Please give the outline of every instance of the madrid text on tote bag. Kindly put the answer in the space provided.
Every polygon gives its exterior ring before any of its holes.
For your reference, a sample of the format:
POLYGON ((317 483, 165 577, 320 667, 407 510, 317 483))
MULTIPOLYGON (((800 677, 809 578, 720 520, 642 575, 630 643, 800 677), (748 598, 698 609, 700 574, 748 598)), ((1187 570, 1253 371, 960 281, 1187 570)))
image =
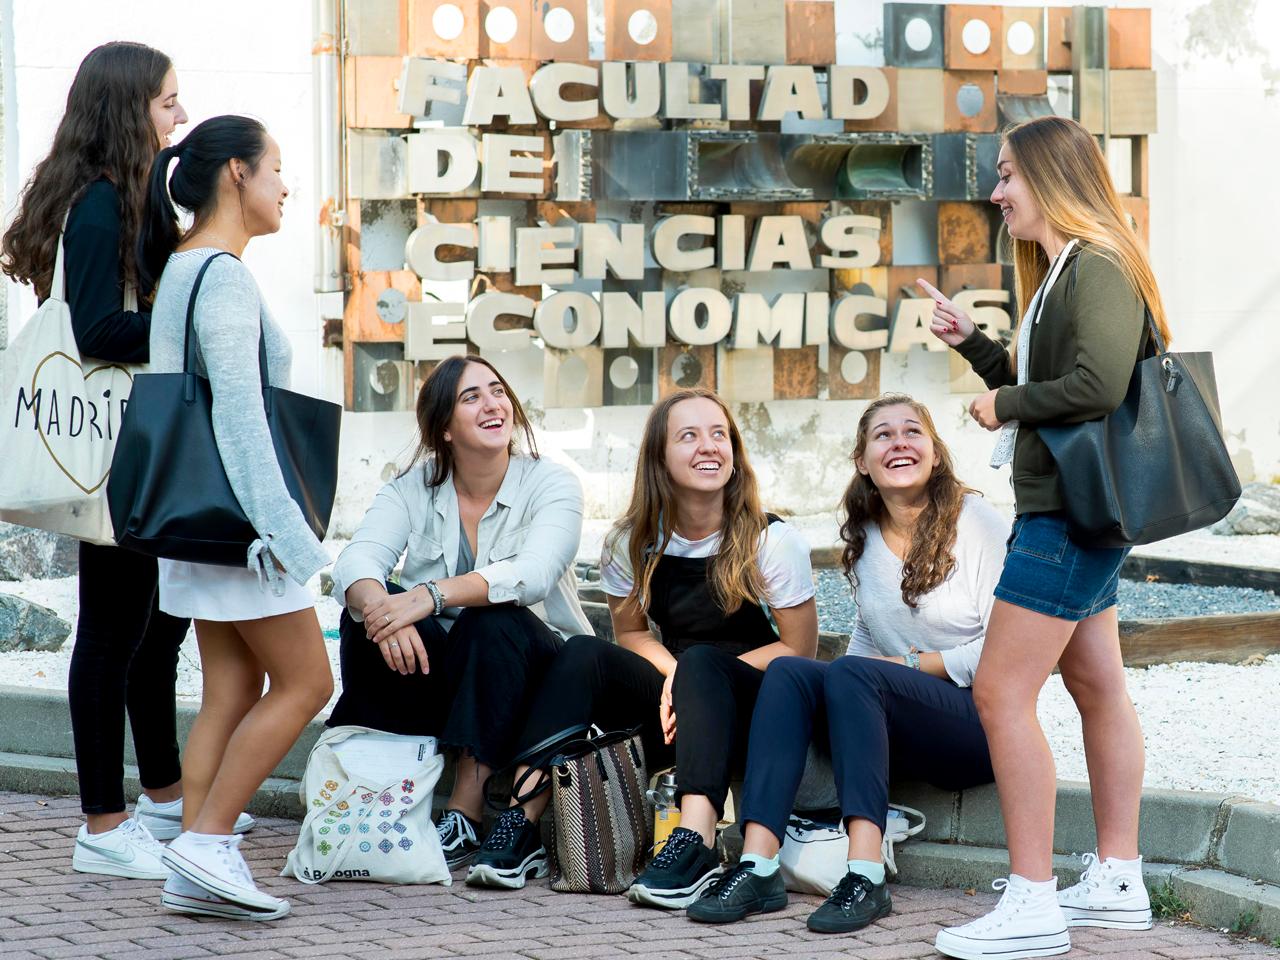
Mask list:
MULTIPOLYGON (((0 450, 4 451, 0 480, 0 520, 43 529, 100 544, 114 544, 105 491, 119 430, 129 399, 135 367, 80 357, 66 300, 63 241, 60 234, 49 296, 23 327, 3 355, 0 376, 0 450)), ((137 309, 133 288, 125 288, 124 309, 137 309)))

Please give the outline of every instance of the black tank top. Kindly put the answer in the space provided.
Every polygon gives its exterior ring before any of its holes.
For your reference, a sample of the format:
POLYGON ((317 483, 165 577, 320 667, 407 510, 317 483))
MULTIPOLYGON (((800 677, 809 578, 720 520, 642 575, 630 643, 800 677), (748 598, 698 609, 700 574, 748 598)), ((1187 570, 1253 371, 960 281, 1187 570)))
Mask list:
MULTIPOLYGON (((694 645, 711 643, 736 656, 777 640, 777 634, 764 606, 744 602, 733 613, 725 614, 716 600, 707 573, 710 558, 677 557, 664 554, 659 559, 650 584, 649 617, 658 625, 663 645, 676 657, 694 645)), ((779 517, 767 513, 768 525, 782 522, 779 517)))

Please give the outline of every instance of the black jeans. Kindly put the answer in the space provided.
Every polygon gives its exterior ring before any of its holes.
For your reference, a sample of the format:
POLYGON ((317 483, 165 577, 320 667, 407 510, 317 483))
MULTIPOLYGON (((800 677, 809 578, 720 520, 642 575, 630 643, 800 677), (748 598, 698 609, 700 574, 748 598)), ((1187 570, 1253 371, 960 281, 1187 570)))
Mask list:
POLYGON ((987 742, 969 689, 905 666, 865 657, 845 656, 829 664, 796 657, 778 658, 769 665, 755 708, 742 805, 742 820, 760 823, 781 841, 804 770, 808 745, 816 732, 820 743, 829 737, 835 779, 843 819, 859 817, 877 824, 883 833, 888 806, 890 778, 921 780, 950 791, 994 782, 987 742))
POLYGON ((142 788, 164 788, 182 779, 174 703, 178 653, 191 621, 170 616, 158 610, 157 560, 128 550, 82 543, 79 550, 79 604, 76 637, 69 668, 68 693, 82 808, 86 814, 108 814, 124 811, 123 770, 123 740, 126 709, 132 732, 142 788))
POLYGON ((706 795, 721 815, 732 775, 743 768, 752 712, 764 673, 714 645, 704 644, 686 649, 679 657, 672 693, 678 728, 674 749, 664 744, 659 721, 659 701, 665 677, 640 655, 593 636, 571 637, 550 667, 532 706, 520 749, 526 750, 570 727, 593 722, 607 731, 639 726, 648 770, 652 773, 675 762, 678 794, 706 795))
MULTIPOLYGON (((433 617, 415 624, 428 656, 429 672, 403 675, 387 666, 377 645, 367 639, 364 624, 355 622, 345 610, 340 620, 342 693, 327 722, 327 726, 358 725, 397 734, 437 737, 442 746, 466 750, 484 765, 501 769, 514 757, 515 742, 535 689, 564 642, 529 610, 512 604, 464 609, 448 632, 433 617)), ((388 588, 393 594, 402 590, 391 583, 388 588)))

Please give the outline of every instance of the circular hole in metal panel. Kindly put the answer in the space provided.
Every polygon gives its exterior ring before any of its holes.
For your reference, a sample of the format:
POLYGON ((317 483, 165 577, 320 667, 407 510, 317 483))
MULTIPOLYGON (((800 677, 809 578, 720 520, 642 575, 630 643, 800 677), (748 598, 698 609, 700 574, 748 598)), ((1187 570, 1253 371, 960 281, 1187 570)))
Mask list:
POLYGON ((959 89, 956 96, 957 109, 964 117, 975 117, 982 112, 985 102, 985 97, 981 88, 977 84, 965 83, 959 89))
POLYGON ((462 10, 456 5, 452 3, 446 3, 440 5, 434 12, 432 16, 432 27, 437 36, 443 40, 450 41, 459 37, 465 25, 465 20, 462 10))
POLYGON ((864 280, 855 284, 850 288, 849 292, 854 295, 875 296, 875 292, 871 285, 864 280))
POLYGON ((702 379, 703 369, 702 364, 693 353, 681 353, 674 361, 671 368, 671 377, 676 386, 680 388, 696 387, 702 379))
POLYGON ((510 8, 501 6, 492 8, 485 18, 485 31, 489 39, 495 43, 504 44, 509 43, 515 36, 518 29, 518 22, 515 14, 510 8))
POLYGON ((632 41, 639 45, 647 45, 653 42, 656 38, 658 26, 656 18, 649 10, 636 10, 628 20, 628 33, 632 41))
POLYGON ((1022 20, 1013 23, 1007 31, 1006 42, 1011 53, 1020 56, 1024 56, 1030 53, 1034 49, 1036 38, 1035 30, 1030 24, 1022 20))
POLYGON ((868 364, 865 356, 862 352, 854 350, 846 354, 842 360, 840 366, 841 376, 847 384, 854 385, 862 382, 868 374, 868 364))
POLYGON ((569 356, 560 365, 558 378, 562 387, 568 392, 574 393, 582 391, 586 387, 588 379, 588 368, 583 358, 576 356, 569 356))
POLYGON ((985 53, 990 49, 992 36, 990 27, 984 20, 974 18, 970 20, 963 26, 961 35, 962 43, 967 52, 973 55, 980 55, 985 53))
POLYGON ((405 318, 407 307, 407 299, 404 293, 394 288, 388 288, 381 293, 376 300, 375 307, 377 313, 382 322, 389 324, 400 324, 405 318))
POLYGON ((923 52, 931 46, 933 41, 933 29, 927 21, 919 17, 915 17, 908 21, 904 29, 903 37, 908 47, 915 52, 923 52))
POLYGON ((627 390, 634 386, 638 379, 640 370, 639 365, 633 357, 627 356, 620 356, 615 358, 610 365, 609 372, 610 381, 614 387, 620 390, 627 390))
POLYGON ((398 389, 400 381, 400 369, 394 360, 383 360, 374 364, 369 373, 369 382, 373 391, 380 396, 386 396, 392 394, 398 389))
POLYGON ((544 14, 544 29, 547 36, 553 43, 565 43, 573 36, 576 26, 574 16, 568 9, 561 7, 553 7, 544 14))

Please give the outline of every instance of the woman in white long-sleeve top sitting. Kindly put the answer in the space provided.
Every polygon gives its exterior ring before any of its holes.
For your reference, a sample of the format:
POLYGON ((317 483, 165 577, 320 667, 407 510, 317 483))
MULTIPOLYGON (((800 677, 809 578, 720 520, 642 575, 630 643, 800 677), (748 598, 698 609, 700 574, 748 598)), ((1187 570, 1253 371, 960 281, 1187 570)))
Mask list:
POLYGON ((450 868, 465 864, 478 849, 483 784, 490 770, 507 765, 544 669, 568 636, 592 633, 578 600, 572 565, 579 544, 584 498, 579 481, 564 467, 538 457, 530 423, 501 373, 477 356, 453 356, 439 363, 424 383, 417 401, 419 444, 414 464, 382 488, 334 569, 334 595, 346 608, 340 621, 342 694, 329 719, 330 726, 356 724, 394 733, 431 736, 460 752, 453 792, 437 827, 450 868), (403 555, 404 562, 398 585, 388 579, 403 555), (523 434, 527 452, 518 449, 516 433, 523 434))

